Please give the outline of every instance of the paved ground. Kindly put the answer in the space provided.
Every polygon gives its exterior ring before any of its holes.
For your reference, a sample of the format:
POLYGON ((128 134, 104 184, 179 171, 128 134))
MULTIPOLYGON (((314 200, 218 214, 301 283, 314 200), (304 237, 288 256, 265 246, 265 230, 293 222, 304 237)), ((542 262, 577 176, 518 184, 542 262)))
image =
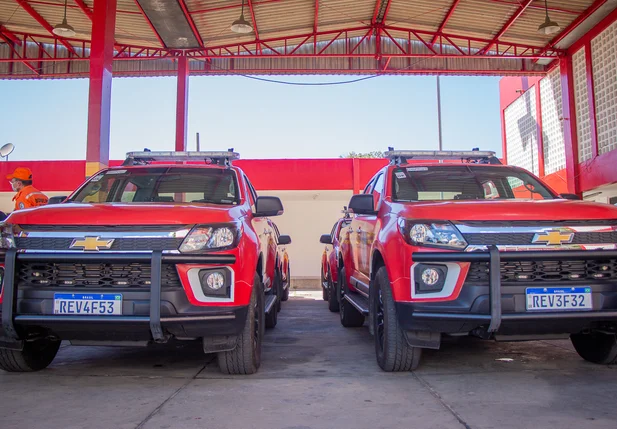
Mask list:
POLYGON ((372 339, 367 328, 344 329, 338 321, 338 314, 329 313, 324 302, 306 297, 296 297, 284 304, 277 328, 266 333, 262 369, 255 376, 235 377, 221 375, 214 360, 201 354, 199 344, 142 349, 63 347, 50 369, 34 374, 9 374, 0 372, 0 428, 57 428, 154 429, 197 428, 235 429, 264 428, 272 429, 369 428, 560 428, 617 428, 617 367, 596 366, 582 361, 567 342, 492 343, 466 338, 448 342, 438 351, 426 353, 421 369, 412 374, 389 374, 381 372, 375 362, 372 339))

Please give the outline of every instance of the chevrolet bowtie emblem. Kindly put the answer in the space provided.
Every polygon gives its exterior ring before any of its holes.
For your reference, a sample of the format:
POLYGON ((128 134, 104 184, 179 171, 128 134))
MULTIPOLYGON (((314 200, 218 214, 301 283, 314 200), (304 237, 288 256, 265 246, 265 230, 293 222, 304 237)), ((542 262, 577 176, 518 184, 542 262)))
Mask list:
POLYGON ((82 239, 74 239, 69 247, 73 249, 88 251, 98 251, 104 249, 110 249, 115 239, 102 239, 99 237, 85 237, 82 239))
POLYGON ((553 245, 558 245, 571 243, 573 241, 574 235, 573 233, 563 232, 556 230, 552 230, 539 234, 535 234, 532 240, 532 243, 540 244, 553 245))

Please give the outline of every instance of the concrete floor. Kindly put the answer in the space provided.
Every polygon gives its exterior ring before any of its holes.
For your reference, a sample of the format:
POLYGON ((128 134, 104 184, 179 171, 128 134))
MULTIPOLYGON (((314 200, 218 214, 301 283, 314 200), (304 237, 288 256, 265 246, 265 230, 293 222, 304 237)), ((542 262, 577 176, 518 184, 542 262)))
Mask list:
POLYGON ((592 365, 581 360, 567 341, 519 343, 495 343, 466 338, 446 342, 440 351, 426 351, 421 369, 414 373, 386 374, 375 363, 373 340, 367 328, 345 329, 315 294, 299 292, 284 305, 276 329, 266 332, 262 367, 257 375, 236 377, 219 374, 215 359, 201 353, 198 343, 142 349, 64 346, 50 369, 34 374, 11 374, 0 372, 0 428, 63 428, 146 429, 201 428, 232 429, 244 428, 293 429, 342 428, 364 429, 389 428, 612 428, 617 428, 617 368, 592 365))

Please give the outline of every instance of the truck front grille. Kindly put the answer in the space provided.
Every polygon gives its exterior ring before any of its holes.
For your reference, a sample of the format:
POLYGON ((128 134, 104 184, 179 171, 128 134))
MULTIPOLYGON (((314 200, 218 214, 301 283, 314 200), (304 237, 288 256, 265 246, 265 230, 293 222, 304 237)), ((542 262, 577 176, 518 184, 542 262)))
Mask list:
MULTIPOLYGON (((584 260, 576 261, 529 261, 501 262, 501 283, 550 282, 572 282, 577 281, 596 282, 617 280, 617 259, 601 261, 584 260)), ((466 283, 483 284, 488 284, 489 278, 489 262, 475 262, 471 264, 466 283)))
MULTIPOLYGON (((17 286, 60 287, 113 288, 140 288, 149 289, 151 284, 151 265, 146 263, 67 263, 45 262, 26 262, 18 264, 17 286)), ((162 264, 161 286, 168 288, 180 288, 181 284, 175 266, 171 264, 162 264)))

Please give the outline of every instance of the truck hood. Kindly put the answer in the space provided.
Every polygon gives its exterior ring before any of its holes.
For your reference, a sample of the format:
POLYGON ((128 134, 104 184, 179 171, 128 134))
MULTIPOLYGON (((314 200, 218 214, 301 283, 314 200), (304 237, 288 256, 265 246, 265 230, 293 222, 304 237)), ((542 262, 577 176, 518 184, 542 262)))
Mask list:
POLYGON ((219 223, 230 222, 242 216, 243 208, 236 206, 225 206, 206 204, 161 204, 151 203, 129 204, 118 203, 98 204, 80 204, 69 203, 44 206, 32 209, 21 210, 14 212, 7 218, 6 222, 14 224, 31 225, 181 225, 205 223, 219 223))
POLYGON ((537 220, 541 221, 554 220, 602 220, 617 219, 617 207, 606 204, 572 200, 557 199, 559 200, 540 200, 534 201, 530 200, 456 201, 438 201, 401 204, 402 208, 398 213, 401 217, 413 219, 422 219, 462 221, 468 220, 479 221, 530 221, 537 220))

